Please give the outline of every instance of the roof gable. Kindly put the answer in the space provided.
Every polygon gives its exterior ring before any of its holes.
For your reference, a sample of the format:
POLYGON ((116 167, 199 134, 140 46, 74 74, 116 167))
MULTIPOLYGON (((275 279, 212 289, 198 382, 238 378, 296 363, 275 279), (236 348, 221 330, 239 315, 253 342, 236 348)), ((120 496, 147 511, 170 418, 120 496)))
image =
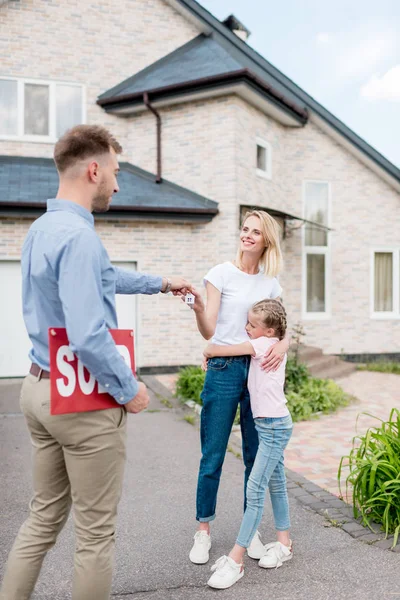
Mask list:
POLYGON ((231 46, 234 59, 240 54, 248 63, 250 69, 252 64, 254 72, 270 82, 276 90, 281 91, 283 95, 310 112, 312 119, 320 126, 327 128, 337 141, 343 140, 344 146, 358 158, 382 177, 400 192, 400 169, 396 166, 320 104, 289 78, 270 63, 266 59, 237 36, 199 3, 195 0, 166 0, 166 2, 192 21, 196 23, 199 28, 208 33, 212 32, 219 41, 223 40, 231 46))

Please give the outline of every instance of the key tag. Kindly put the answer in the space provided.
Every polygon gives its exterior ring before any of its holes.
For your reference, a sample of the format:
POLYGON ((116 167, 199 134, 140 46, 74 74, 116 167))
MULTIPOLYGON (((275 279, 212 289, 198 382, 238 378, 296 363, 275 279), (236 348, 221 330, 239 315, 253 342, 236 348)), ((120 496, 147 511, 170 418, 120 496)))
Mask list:
POLYGON ((188 305, 194 305, 195 301, 195 296, 193 294, 189 293, 187 293, 185 297, 185 303, 188 305))

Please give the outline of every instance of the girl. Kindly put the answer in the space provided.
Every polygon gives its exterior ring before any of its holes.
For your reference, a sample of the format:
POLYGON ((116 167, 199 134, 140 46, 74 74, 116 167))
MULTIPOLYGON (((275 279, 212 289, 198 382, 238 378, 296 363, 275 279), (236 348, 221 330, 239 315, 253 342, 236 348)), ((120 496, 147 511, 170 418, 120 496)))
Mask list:
POLYGON ((292 420, 286 405, 284 390, 286 357, 275 372, 264 372, 260 366, 260 360, 268 349, 279 339, 284 337, 286 330, 286 315, 283 306, 277 300, 264 300, 255 304, 249 312, 246 330, 250 341, 228 347, 212 344, 207 347, 204 352, 205 357, 209 359, 223 355, 228 357, 251 355, 251 361, 248 380, 252 412, 259 439, 259 447, 247 486, 247 506, 236 543, 228 556, 220 557, 212 568, 213 574, 208 582, 209 586, 219 589, 226 589, 238 581, 243 575, 243 557, 261 521, 267 485, 269 488, 278 542, 265 545, 265 553, 259 561, 259 566, 265 568, 276 568, 292 558, 292 544, 289 534, 290 521, 283 453, 289 441, 292 431, 292 420))
MULTIPOLYGON (((276 277, 280 270, 282 261, 279 239, 279 227, 273 218, 264 211, 253 211, 246 213, 240 235, 240 243, 235 261, 222 263, 212 268, 205 277, 207 304, 205 308, 200 292, 192 290, 196 302, 191 307, 195 314, 199 330, 203 337, 228 349, 230 345, 245 342, 247 338, 245 329, 248 311, 253 303, 265 298, 278 298, 282 290, 276 277)), ((203 564, 208 561, 211 544, 210 523, 215 518, 218 487, 229 438, 237 407, 239 402, 243 452, 245 468, 244 491, 257 453, 258 437, 251 411, 247 382, 250 355, 228 357, 224 355, 209 360, 202 396, 203 408, 201 415, 201 442, 202 456, 199 469, 196 506, 196 518, 199 524, 189 556, 192 563, 203 564)), ((266 369, 275 369, 281 363, 290 344, 285 338, 269 348, 266 359, 261 362, 266 369)), ((254 558, 260 558, 266 552, 257 531, 248 549, 248 554, 254 558)))

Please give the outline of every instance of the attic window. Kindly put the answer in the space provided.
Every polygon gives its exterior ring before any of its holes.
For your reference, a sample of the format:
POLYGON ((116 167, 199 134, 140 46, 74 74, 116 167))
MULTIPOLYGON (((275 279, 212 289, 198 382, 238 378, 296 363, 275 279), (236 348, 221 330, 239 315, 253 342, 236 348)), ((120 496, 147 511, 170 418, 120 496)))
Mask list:
POLYGON ((272 174, 272 160, 271 147, 269 143, 263 140, 258 138, 256 141, 256 172, 258 176, 266 178, 271 180, 272 174))

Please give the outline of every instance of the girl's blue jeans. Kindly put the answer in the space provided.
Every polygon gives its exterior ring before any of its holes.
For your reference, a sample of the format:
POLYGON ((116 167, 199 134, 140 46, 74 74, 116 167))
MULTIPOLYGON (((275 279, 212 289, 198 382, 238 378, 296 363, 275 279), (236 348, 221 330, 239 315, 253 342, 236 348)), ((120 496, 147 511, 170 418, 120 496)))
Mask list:
POLYGON ((236 543, 245 548, 249 546, 259 526, 263 513, 267 486, 269 489, 276 530, 285 531, 290 528, 289 508, 284 465, 284 451, 291 437, 293 425, 290 415, 285 417, 273 418, 255 418, 255 425, 259 439, 259 446, 255 461, 247 485, 247 505, 236 543))
MULTIPOLYGON (((241 425, 243 458, 245 466, 244 491, 257 453, 258 445, 258 437, 251 411, 249 394, 247 387, 247 380, 250 358, 246 356, 225 358, 220 357, 209 359, 205 382, 201 396, 203 404, 201 415, 201 426, 200 430, 202 457, 200 463, 198 479, 196 509, 196 519, 201 522, 207 522, 215 519, 217 496, 221 473, 233 422, 235 417, 238 404, 240 404, 240 419, 241 425)), ((243 505, 246 507, 246 497, 243 505)))

